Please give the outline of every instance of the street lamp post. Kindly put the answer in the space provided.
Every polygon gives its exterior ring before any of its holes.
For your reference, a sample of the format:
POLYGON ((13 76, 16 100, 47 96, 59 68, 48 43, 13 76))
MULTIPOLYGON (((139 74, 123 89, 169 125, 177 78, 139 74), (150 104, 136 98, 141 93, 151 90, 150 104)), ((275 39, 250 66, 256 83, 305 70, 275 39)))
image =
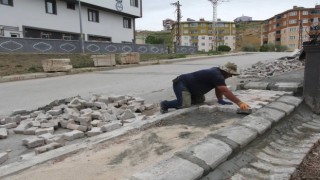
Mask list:
POLYGON ((207 0, 210 1, 212 3, 213 9, 212 24, 212 33, 213 37, 212 44, 212 51, 215 48, 217 51, 217 41, 218 39, 217 34, 216 30, 217 31, 216 27, 217 15, 217 4, 219 0, 207 0))
POLYGON ((213 7, 213 12, 212 27, 213 41, 216 41, 212 44, 215 44, 216 51, 218 47, 218 37, 219 33, 218 35, 217 20, 217 9, 218 3, 223 2, 228 2, 228 0, 207 0, 210 1, 212 3, 213 7))
POLYGON ((82 53, 85 53, 84 44, 83 29, 82 22, 81 7, 81 0, 78 0, 79 10, 79 14, 80 28, 80 37, 81 45, 82 53))

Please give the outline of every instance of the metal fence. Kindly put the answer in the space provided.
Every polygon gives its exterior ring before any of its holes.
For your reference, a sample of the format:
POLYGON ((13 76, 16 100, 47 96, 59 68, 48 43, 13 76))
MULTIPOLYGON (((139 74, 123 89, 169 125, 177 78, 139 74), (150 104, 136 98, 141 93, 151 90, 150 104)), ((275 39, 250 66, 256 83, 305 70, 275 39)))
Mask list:
MULTIPOLYGON (((21 53, 82 53, 81 43, 80 41, 64 40, 38 39, 0 37, 0 52, 21 53)), ((102 53, 117 53, 136 52, 144 54, 167 54, 169 49, 164 45, 152 45, 128 44, 118 43, 96 42, 90 42, 88 41, 84 43, 84 47, 85 53, 93 54, 102 53)), ((197 47, 183 46, 176 47, 177 51, 176 53, 192 54, 197 51, 197 47)))

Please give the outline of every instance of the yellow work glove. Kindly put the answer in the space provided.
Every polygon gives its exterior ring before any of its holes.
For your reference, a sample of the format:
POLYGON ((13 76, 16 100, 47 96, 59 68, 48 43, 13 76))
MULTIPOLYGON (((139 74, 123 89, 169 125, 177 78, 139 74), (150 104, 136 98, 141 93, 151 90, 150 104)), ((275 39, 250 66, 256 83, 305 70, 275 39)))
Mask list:
POLYGON ((249 105, 243 102, 240 102, 236 104, 240 107, 241 110, 247 110, 251 107, 249 105))

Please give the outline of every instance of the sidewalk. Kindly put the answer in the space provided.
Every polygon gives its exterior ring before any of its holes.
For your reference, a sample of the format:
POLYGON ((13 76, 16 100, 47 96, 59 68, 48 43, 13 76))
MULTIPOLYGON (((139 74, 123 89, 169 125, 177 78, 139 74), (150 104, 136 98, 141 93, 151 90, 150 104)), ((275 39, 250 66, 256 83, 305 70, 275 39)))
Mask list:
POLYGON ((1 76, 0 79, 0 83, 6 82, 17 81, 35 79, 41 78, 45 78, 61 76, 76 74, 89 72, 98 71, 104 71, 116 69, 120 69, 134 67, 151 65, 164 64, 170 63, 181 62, 192 60, 196 60, 203 59, 219 57, 230 56, 235 56, 247 54, 249 53, 245 53, 239 52, 241 53, 232 53, 224 55, 204 56, 191 57, 187 58, 171 59, 155 60, 149 61, 145 61, 141 62, 138 64, 118 65, 110 67, 106 67, 86 68, 73 69, 69 72, 64 72, 44 73, 36 73, 24 74, 5 76, 1 76))
MULTIPOLYGON (((132 173, 127 166, 119 165, 121 169, 110 166, 106 166, 106 161, 101 162, 97 160, 95 154, 100 154, 111 152, 108 150, 99 150, 94 147, 115 140, 117 146, 122 143, 128 142, 116 139, 125 135, 135 136, 137 132, 143 133, 147 129, 152 127, 157 128, 166 121, 172 122, 183 114, 193 112, 197 113, 198 107, 194 107, 170 112, 168 114, 158 115, 148 120, 140 121, 135 121, 131 124, 120 129, 106 133, 84 140, 80 143, 70 145, 39 155, 30 154, 24 157, 21 161, 0 167, 0 177, 4 177, 45 162, 70 156, 71 160, 62 160, 60 165, 65 166, 73 163, 73 169, 83 171, 84 174, 77 174, 85 179, 94 176, 98 179, 102 179, 108 177, 108 173, 118 170, 120 174, 125 171, 129 177, 134 174, 135 179, 149 179, 156 176, 162 177, 165 179, 176 178, 182 176, 182 179, 194 179, 191 177, 199 177, 206 171, 215 167, 226 160, 232 154, 236 153, 239 149, 245 148, 247 144, 263 135, 273 125, 289 116, 297 106, 301 103, 300 99, 292 96, 288 93, 279 91, 255 90, 244 90, 235 92, 252 105, 254 102, 257 111, 251 115, 244 118, 239 115, 238 123, 232 126, 224 124, 219 125, 211 122, 213 119, 207 119, 213 124, 218 125, 214 130, 208 126, 209 129, 208 134, 202 134, 203 139, 200 144, 192 144, 199 140, 191 139, 193 141, 189 143, 182 149, 174 149, 172 158, 168 158, 169 153, 164 153, 165 156, 161 157, 163 161, 153 166, 138 166, 132 173), (95 153, 89 153, 91 163, 87 163, 87 158, 78 158, 86 156, 90 150, 95 153), (94 173, 96 169, 104 173, 98 176, 94 173), (84 150, 84 155, 80 153, 75 156, 71 154, 84 150), (214 152, 214 156, 210 156, 210 152, 214 152), (203 161, 194 161, 194 159, 198 159, 203 161), (160 172, 161 176, 157 174, 154 172, 160 172), (100 167, 96 165, 102 163, 100 167), (170 172, 169 174, 164 172, 170 172), (152 168, 146 169, 148 167, 152 168)), ((62 172, 67 177, 68 175, 76 176, 71 169, 60 168, 58 164, 52 163, 49 167, 41 166, 35 169, 36 173, 32 170, 20 173, 22 177, 30 173, 35 175, 32 178, 44 176, 53 177, 62 172), (41 173, 44 167, 47 173, 41 173), (58 168, 60 172, 55 171, 58 168)), ((217 106, 213 105, 200 107, 200 111, 206 111, 216 116, 216 113, 227 113, 223 115, 227 117, 229 113, 234 114, 237 108, 235 105, 231 106, 217 106)), ((127 145, 117 151, 118 153, 125 152, 133 152, 130 148, 135 141, 129 141, 132 145, 127 145)), ((192 132, 192 128, 187 126, 186 120, 182 120, 182 129, 186 131, 185 127, 192 132)), ((172 127, 166 132, 176 132, 172 127)), ((194 124, 200 123, 192 119, 191 123, 194 124)), ((160 147, 171 147, 165 144, 160 147)), ((182 134, 183 139, 188 136, 182 134)), ((156 134, 152 131, 147 134, 156 134)), ((286 75, 288 81, 291 77, 286 75)), ((171 138, 169 142, 173 142, 171 138)), ((154 146, 152 142, 150 146, 154 146)))

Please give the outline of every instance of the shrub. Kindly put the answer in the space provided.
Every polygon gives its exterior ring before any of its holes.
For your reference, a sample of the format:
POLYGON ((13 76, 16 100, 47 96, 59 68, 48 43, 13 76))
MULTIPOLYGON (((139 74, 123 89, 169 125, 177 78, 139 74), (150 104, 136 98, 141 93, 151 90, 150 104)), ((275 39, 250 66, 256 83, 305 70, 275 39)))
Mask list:
POLYGON ((269 44, 265 44, 261 46, 260 49, 261 52, 283 52, 287 50, 288 48, 287 46, 279 45, 269 44))
POLYGON ((256 52, 257 50, 257 48, 255 46, 251 45, 246 45, 242 47, 242 50, 248 52, 256 52))
POLYGON ((229 46, 225 45, 222 45, 218 46, 218 51, 228 52, 232 50, 231 49, 229 46))

